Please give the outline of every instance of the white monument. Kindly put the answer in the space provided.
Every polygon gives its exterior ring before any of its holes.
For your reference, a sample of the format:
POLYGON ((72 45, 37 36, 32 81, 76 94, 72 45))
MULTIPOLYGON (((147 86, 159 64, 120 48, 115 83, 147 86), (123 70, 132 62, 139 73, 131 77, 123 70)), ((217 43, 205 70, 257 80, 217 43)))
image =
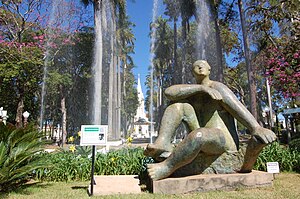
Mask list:
POLYGON ((137 89, 139 105, 137 109, 136 116, 135 114, 134 121, 134 130, 132 134, 132 137, 135 138, 148 138, 150 137, 149 132, 149 122, 145 112, 144 97, 140 81, 140 76, 138 73, 138 80, 137 89))

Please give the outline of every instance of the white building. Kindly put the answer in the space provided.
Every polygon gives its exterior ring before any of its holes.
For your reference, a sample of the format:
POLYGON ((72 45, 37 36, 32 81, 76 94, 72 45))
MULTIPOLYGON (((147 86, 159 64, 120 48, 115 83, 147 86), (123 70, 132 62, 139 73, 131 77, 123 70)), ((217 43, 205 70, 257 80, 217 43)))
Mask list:
POLYGON ((137 109, 136 116, 135 114, 134 121, 134 130, 132 134, 132 137, 137 138, 148 138, 150 137, 149 132, 149 122, 145 112, 145 106, 144 104, 145 102, 140 81, 140 76, 138 73, 138 80, 137 89, 139 105, 137 109))

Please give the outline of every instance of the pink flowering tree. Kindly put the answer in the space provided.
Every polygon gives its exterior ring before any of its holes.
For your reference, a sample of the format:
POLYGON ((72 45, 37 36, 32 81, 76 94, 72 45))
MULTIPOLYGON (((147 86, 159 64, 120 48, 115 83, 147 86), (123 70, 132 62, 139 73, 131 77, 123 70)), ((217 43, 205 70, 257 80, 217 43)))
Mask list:
POLYGON ((297 47, 293 49, 291 45, 287 44, 288 45, 282 48, 278 48, 270 47, 267 54, 268 57, 266 61, 266 70, 265 74, 269 79, 271 85, 285 98, 290 98, 294 99, 300 96, 300 51, 297 47))
POLYGON ((41 29, 37 23, 39 16, 42 16, 39 13, 43 0, 38 0, 18 1, 8 0, 6 1, 1 1, 0 6, 0 76, 1 88, 0 86, 1 105, 7 108, 9 112, 10 120, 15 122, 18 127, 22 126, 22 114, 25 109, 30 112, 33 117, 35 116, 35 110, 38 106, 36 99, 38 95, 39 85, 41 83, 43 60, 43 50, 42 45, 43 41, 36 40, 33 38, 39 31, 41 29))
POLYGON ((74 45, 74 41, 73 37, 80 25, 78 21, 82 17, 77 15, 80 13, 76 7, 74 1, 65 1, 66 5, 59 5, 59 12, 54 12, 56 20, 50 20, 51 6, 54 1, 46 0, 34 0, 20 1, 9 0, 0 2, 0 86, 0 105, 8 109, 10 122, 15 122, 18 127, 22 126, 22 113, 26 110, 31 113, 31 118, 37 119, 39 116, 40 107, 41 88, 43 73, 43 68, 47 63, 52 71, 57 71, 60 73, 67 71, 60 68, 54 68, 53 60, 56 55, 61 52, 62 46, 67 46, 74 45))

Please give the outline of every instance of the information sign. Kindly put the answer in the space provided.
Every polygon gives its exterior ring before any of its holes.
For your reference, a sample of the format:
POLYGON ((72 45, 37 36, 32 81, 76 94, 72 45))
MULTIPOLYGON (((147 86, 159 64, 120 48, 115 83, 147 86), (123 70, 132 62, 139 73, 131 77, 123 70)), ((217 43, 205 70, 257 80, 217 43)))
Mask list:
POLYGON ((106 125, 82 125, 81 128, 81 135, 80 144, 81 146, 94 145, 106 145, 107 140, 107 136, 108 126, 106 125))
POLYGON ((270 173, 280 173, 279 167, 279 163, 277 162, 267 162, 267 172, 270 173))

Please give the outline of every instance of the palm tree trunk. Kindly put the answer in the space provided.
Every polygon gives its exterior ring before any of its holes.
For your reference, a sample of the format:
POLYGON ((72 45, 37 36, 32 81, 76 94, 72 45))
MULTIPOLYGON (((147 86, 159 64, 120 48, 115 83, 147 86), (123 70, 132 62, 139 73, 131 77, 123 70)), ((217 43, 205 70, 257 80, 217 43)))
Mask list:
POLYGON ((94 62, 94 67, 98 67, 98 70, 95 68, 95 80, 99 81, 99 85, 95 83, 94 97, 93 102, 94 115, 93 116, 93 123, 96 124, 101 124, 102 122, 102 70, 102 65, 103 53, 102 24, 102 20, 103 4, 102 6, 100 0, 95 0, 94 3, 94 14, 96 41, 96 51, 94 55, 94 62), (99 97, 96 97, 95 92, 97 93, 99 97))
POLYGON ((255 78, 253 67, 251 61, 251 55, 249 45, 248 35, 247 33, 245 17, 245 12, 243 6, 243 2, 242 0, 238 0, 238 4, 239 8, 240 16, 241 23, 243 36, 244 50, 245 59, 247 72, 248 78, 248 82, 250 93, 250 110, 253 115, 256 119, 258 119, 257 110, 256 91, 256 87, 255 78))
POLYGON ((111 34, 111 53, 111 57, 109 73, 109 91, 108 108, 108 127, 109 139, 114 139, 115 136, 114 135, 113 123, 114 111, 113 104, 114 106, 114 99, 113 101, 114 95, 114 58, 113 53, 114 49, 113 42, 113 34, 111 34))
POLYGON ((118 58, 117 67, 118 65, 117 72, 117 108, 116 106, 117 110, 117 117, 116 124, 117 128, 116 130, 118 134, 118 138, 122 137, 121 136, 121 106, 121 96, 122 98, 121 93, 121 66, 120 68, 121 61, 120 63, 120 58, 118 58))
POLYGON ((174 49, 173 56, 174 62, 173 67, 174 71, 173 69, 173 73, 175 77, 175 79, 173 76, 173 84, 176 84, 181 83, 177 80, 181 79, 180 73, 181 75, 181 70, 179 70, 177 56, 177 20, 178 19, 174 18, 173 24, 174 32, 173 34, 174 38, 173 36, 174 42, 174 47, 173 51, 174 49))

